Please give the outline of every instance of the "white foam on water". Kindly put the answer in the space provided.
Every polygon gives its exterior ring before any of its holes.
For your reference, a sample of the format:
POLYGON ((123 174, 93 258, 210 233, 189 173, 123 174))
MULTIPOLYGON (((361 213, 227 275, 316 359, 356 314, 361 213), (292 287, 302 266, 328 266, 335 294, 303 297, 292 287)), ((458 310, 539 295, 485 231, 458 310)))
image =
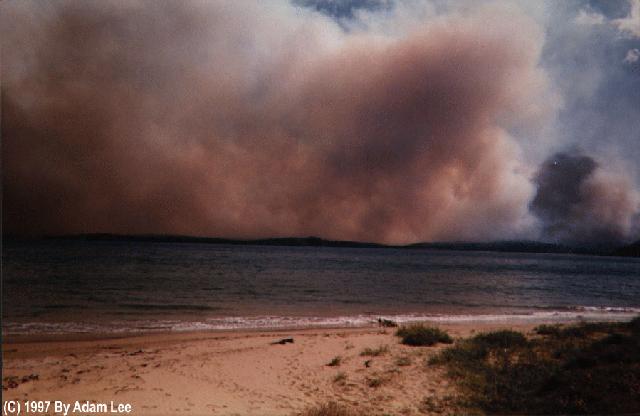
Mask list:
POLYGON ((330 317, 286 316, 245 316, 209 318, 197 321, 171 320, 125 320, 96 323, 92 322, 31 322, 23 323, 3 322, 3 331, 4 335, 63 334, 110 334, 158 332, 214 331, 235 330, 257 330, 347 327, 357 328, 377 325, 379 318, 391 320, 399 324, 418 322, 447 323, 489 323, 493 322, 532 323, 567 323, 579 321, 626 321, 640 315, 640 307, 580 307, 558 310, 536 311, 522 313, 502 314, 432 314, 416 313, 379 315, 369 314, 330 317))

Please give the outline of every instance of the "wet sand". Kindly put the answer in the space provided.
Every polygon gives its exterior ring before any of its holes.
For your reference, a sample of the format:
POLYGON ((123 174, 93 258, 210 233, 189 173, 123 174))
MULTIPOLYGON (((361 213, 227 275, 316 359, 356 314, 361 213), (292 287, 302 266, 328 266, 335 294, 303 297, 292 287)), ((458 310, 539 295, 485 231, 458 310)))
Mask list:
MULTIPOLYGON (((412 347, 401 345, 392 328, 371 327, 356 329, 319 329, 261 332, 215 332, 152 334, 114 339, 26 341, 12 341, 3 344, 3 400, 56 400, 73 405, 75 401, 98 403, 127 403, 132 405, 134 415, 293 415, 315 404, 334 401, 369 413, 414 415, 431 413, 422 404, 425 398, 445 409, 447 400, 456 393, 440 368, 426 365, 427 359, 446 346, 412 347), (373 349, 387 346, 388 351, 378 356, 360 356, 365 347, 373 349), (293 338, 294 343, 272 344, 284 338, 293 338), (334 366, 326 365, 339 356, 341 364, 334 366)), ((467 336, 476 332, 502 328, 530 331, 534 325, 500 323, 474 323, 439 325, 455 337, 467 336)), ((52 406, 48 412, 39 414, 55 414, 52 406)))

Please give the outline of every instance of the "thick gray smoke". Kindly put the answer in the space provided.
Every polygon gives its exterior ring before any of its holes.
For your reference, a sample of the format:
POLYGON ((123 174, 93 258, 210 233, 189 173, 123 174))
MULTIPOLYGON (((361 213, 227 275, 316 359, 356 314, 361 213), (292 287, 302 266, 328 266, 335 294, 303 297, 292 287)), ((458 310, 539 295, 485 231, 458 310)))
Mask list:
POLYGON ((40 3, 14 3, 3 11, 3 100, 5 189, 4 230, 25 234, 97 232, 140 233, 174 233, 239 237, 302 235, 402 243, 422 240, 488 238, 511 234, 521 228, 532 186, 518 170, 518 148, 496 120, 518 115, 538 97, 530 92, 544 85, 544 76, 536 66, 541 40, 533 22, 515 10, 485 9, 465 16, 447 16, 401 37, 385 37, 371 33, 348 34, 327 17, 285 4, 278 7, 246 2, 72 2, 48 3, 50 10, 39 9, 40 3), (489 27, 483 23, 490 14, 497 21, 489 27))
POLYGON ((595 160, 576 152, 575 154, 557 153, 543 163, 535 179, 538 189, 530 207, 533 213, 541 219, 544 225, 546 236, 555 240, 568 243, 595 244, 620 243, 629 238, 633 227, 634 216, 638 209, 637 196, 628 182, 619 177, 605 176, 595 160))
MULTIPOLYGON (((328 238, 399 243, 435 240, 484 240, 527 237, 536 233, 528 205, 534 195, 531 167, 540 161, 523 158, 522 144, 547 156, 546 144, 526 135, 548 125, 555 108, 553 86, 540 64, 545 40, 545 29, 516 3, 471 2, 449 10, 417 2, 363 1, 342 7, 329 2, 191 1, 17 1, 0 3, 0 37, 2 41, 2 106, 3 222, 5 232, 29 235, 100 232, 129 233, 168 233, 249 238, 315 235, 328 238)), ((610 201, 609 189, 598 188, 597 171, 579 182, 587 195, 601 193, 610 201)), ((581 193, 577 197, 587 219, 604 207, 581 193)), ((531 206, 550 223, 556 213, 542 198, 531 206)), ((609 220, 609 239, 625 231, 625 220, 609 220)), ((582 235, 586 229, 574 221, 566 235, 582 235)), ((618 199, 627 208, 631 199, 621 194, 618 199)))

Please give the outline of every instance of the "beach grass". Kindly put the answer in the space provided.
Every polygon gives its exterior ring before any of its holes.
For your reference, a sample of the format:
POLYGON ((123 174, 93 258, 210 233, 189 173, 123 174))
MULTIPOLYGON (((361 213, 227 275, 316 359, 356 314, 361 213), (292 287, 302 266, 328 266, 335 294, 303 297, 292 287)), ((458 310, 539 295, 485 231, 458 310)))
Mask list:
POLYGON ((332 401, 333 402, 324 403, 310 408, 301 413, 300 416, 360 416, 360 414, 356 413, 344 406, 332 401))
POLYGON ((413 325, 404 326, 398 329, 396 333, 396 336, 400 337, 403 344, 413 346, 431 346, 440 343, 446 343, 448 344, 453 342, 453 340, 446 331, 436 327, 430 327, 423 324, 411 324, 413 325))
POLYGON ((430 360, 430 364, 446 366, 448 377, 453 379, 461 394, 457 404, 469 410, 492 414, 626 414, 640 412, 640 317, 628 323, 589 323, 567 326, 541 326, 534 329, 537 336, 528 338, 520 332, 505 330, 480 334, 457 342, 430 360))
POLYGON ((543 324, 534 328, 534 332, 538 334, 539 335, 555 335, 559 334, 562 330, 562 325, 558 324, 543 324))
POLYGON ((360 352, 360 356, 370 356, 374 357, 386 354, 389 352, 389 347, 386 345, 376 348, 372 348, 368 347, 364 349, 360 352))

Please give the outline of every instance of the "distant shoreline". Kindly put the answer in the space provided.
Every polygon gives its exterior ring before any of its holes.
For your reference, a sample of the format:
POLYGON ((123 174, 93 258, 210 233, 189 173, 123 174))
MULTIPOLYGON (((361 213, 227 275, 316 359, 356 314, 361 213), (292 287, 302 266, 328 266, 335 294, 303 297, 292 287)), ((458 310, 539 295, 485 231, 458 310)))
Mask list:
POLYGON ((438 250, 524 253, 567 254, 632 257, 640 257, 640 241, 621 246, 609 244, 570 245, 523 240, 512 240, 488 242, 424 242, 402 245, 391 245, 369 242, 342 240, 329 240, 313 236, 305 237, 283 237, 256 239, 236 239, 216 237, 205 237, 182 235, 144 234, 131 235, 107 233, 89 233, 83 234, 48 235, 43 237, 24 237, 12 235, 3 235, 3 241, 10 242, 49 241, 53 240, 68 241, 113 242, 177 243, 187 243, 229 245, 264 246, 307 247, 404 249, 427 249, 438 250))

